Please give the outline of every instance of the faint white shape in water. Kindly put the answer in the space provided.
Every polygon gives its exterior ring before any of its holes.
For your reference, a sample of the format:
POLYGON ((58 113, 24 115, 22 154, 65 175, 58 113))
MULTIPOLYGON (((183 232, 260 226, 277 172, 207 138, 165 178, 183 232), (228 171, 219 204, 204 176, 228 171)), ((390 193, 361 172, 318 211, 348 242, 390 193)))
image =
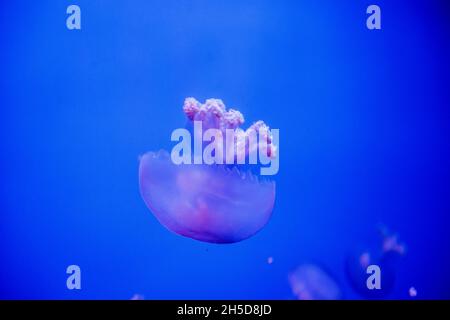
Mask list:
POLYGON ((268 264, 272 264, 273 262, 273 258, 271 255, 269 258, 268 256, 267 262, 268 264))
POLYGON ((412 297, 416 297, 417 295, 417 290, 413 287, 412 286, 409 290, 409 296, 412 297))
POLYGON ((288 278, 293 294, 300 300, 337 300, 342 298, 341 289, 334 279, 326 272, 318 266, 311 264, 303 264, 298 267, 291 273, 290 273, 288 278))
POLYGON ((144 296, 140 294, 135 294, 129 299, 132 300, 144 300, 144 296))

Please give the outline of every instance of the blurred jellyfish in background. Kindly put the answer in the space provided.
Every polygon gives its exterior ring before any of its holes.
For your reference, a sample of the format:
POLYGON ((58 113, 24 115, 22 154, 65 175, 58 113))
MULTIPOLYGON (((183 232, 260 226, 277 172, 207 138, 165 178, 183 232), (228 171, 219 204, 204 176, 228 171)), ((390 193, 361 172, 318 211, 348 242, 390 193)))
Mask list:
POLYGON ((144 296, 140 294, 135 294, 129 299, 132 300, 144 300, 144 296))
POLYGON ((409 292, 409 296, 412 297, 416 297, 417 295, 417 291, 414 287, 410 287, 409 292))
POLYGON ((342 299, 342 293, 340 287, 331 275, 319 266, 312 264, 302 264, 289 274, 288 278, 291 289, 296 298, 300 300, 337 300, 342 299))
MULTIPOLYGON (((227 110, 222 101, 217 99, 209 99, 203 104, 192 98, 186 98, 183 109, 188 119, 187 131, 195 137, 199 135, 204 138, 203 133, 209 129, 215 129, 227 142, 220 145, 211 138, 215 145, 212 155, 217 159, 222 160, 211 164, 189 164, 185 163, 175 164, 167 151, 145 153, 140 159, 139 172, 140 192, 147 206, 163 226, 175 233, 201 241, 216 243, 233 243, 249 238, 263 228, 271 217, 275 198, 275 182, 265 177, 259 176, 254 167, 250 168, 248 159, 263 151, 263 155, 270 159, 276 158, 277 148, 271 130, 261 121, 257 121, 245 131, 238 127, 245 121, 242 115, 238 110, 227 110), (260 132, 257 141, 250 139, 250 134, 256 131, 260 132), (236 134, 228 142, 228 129, 232 129, 236 134), (227 159, 232 148, 232 163, 227 159), (195 125, 202 124, 200 129, 195 125)), ((188 162, 195 163, 195 155, 188 155, 188 162)), ((211 146, 202 142, 200 146, 203 151, 211 146)), ((195 150, 197 141, 190 141, 195 150)))
POLYGON ((364 298, 373 299, 377 299, 386 298, 393 289, 395 284, 395 280, 401 259, 404 255, 406 251, 405 245, 399 242, 397 234, 391 233, 385 226, 380 226, 378 230, 382 240, 374 247, 356 251, 348 256, 345 263, 346 274, 352 288, 364 298), (376 265, 380 268, 381 278, 381 289, 369 289, 367 285, 367 280, 371 274, 366 272, 369 265, 376 265))

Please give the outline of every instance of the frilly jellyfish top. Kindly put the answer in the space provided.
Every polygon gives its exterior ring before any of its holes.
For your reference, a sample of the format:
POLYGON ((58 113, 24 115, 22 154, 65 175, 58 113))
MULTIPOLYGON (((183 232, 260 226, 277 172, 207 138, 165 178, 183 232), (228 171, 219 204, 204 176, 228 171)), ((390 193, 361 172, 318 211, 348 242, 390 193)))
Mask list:
MULTIPOLYGON (((275 182, 257 175, 236 165, 174 164, 168 152, 163 150, 158 152, 149 152, 140 157, 139 174, 140 192, 147 206, 163 226, 180 235, 206 242, 217 243, 232 243, 244 240, 255 234, 265 226, 272 214, 275 197, 275 182)), ((238 134, 246 135, 249 129, 255 129, 262 128, 267 129, 264 138, 268 141, 267 155, 274 158, 277 148, 271 142, 270 129, 261 121, 256 122, 246 131, 238 128, 245 120, 239 111, 231 109, 227 111, 222 101, 218 99, 209 99, 203 105, 193 98, 186 98, 183 109, 189 121, 201 121, 204 130, 211 128, 218 129, 225 133, 225 129, 235 129, 238 134)), ((258 150, 258 145, 247 144, 242 146, 236 144, 236 154, 243 153, 247 155, 254 150, 258 150)))

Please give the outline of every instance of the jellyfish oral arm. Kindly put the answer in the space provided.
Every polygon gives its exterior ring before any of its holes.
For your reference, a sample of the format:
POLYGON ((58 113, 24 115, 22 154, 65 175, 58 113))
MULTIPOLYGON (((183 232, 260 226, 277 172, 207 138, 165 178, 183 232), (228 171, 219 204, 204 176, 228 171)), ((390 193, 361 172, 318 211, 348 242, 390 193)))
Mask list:
POLYGON ((203 121, 193 121, 193 138, 189 130, 182 128, 175 129, 172 133, 171 141, 179 142, 172 148, 171 157, 173 164, 226 164, 230 165, 235 164, 255 164, 270 165, 261 168, 261 175, 275 175, 279 169, 279 159, 277 155, 277 146, 279 142, 279 130, 275 129, 269 130, 268 127, 260 123, 251 127, 245 131, 237 129, 229 129, 221 130, 214 128, 207 129, 203 132, 203 121))

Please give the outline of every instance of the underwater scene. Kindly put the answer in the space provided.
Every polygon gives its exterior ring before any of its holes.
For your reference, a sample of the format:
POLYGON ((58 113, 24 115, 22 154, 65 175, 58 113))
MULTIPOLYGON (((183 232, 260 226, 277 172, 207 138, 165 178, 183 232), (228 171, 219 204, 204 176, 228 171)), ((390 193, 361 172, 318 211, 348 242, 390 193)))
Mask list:
POLYGON ((233 299, 280 300, 386 300, 450 299, 450 2, 442 0, 312 1, 229 0, 41 1, 0 1, 0 300, 94 300, 233 299))

